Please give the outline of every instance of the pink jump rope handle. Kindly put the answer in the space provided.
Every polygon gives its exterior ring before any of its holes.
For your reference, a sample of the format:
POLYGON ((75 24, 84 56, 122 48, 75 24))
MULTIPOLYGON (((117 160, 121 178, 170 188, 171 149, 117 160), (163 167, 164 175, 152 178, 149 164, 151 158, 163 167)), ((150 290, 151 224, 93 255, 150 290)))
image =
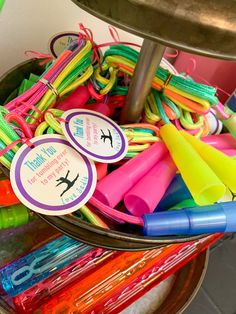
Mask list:
POLYGON ((59 109, 65 111, 71 109, 76 109, 80 108, 81 109, 85 107, 85 105, 89 99, 90 98, 90 94, 87 87, 85 86, 79 86, 73 93, 64 100, 57 105, 57 109, 59 109))
POLYGON ((164 155, 168 152, 164 144, 160 142, 154 144, 149 148, 137 156, 133 158, 98 182, 96 189, 93 196, 100 201, 106 205, 113 207, 117 205, 123 198, 126 193, 160 160, 162 159, 164 155))
POLYGON ((97 179, 98 181, 102 179, 107 175, 108 165, 109 164, 103 163, 98 162, 96 163, 95 163, 97 174, 97 179))
POLYGON ((105 116, 109 116, 111 113, 111 111, 108 105, 104 103, 86 104, 90 98, 90 94, 88 88, 85 86, 79 86, 74 92, 63 101, 61 102, 57 105, 57 109, 61 110, 66 111, 70 109, 81 109, 85 108, 91 110, 104 114, 105 116))
POLYGON ((226 134, 213 135, 209 136, 203 137, 200 139, 207 144, 208 144, 220 150, 225 149, 236 149, 236 141, 232 135, 228 133, 226 134))
POLYGON ((230 157, 232 157, 236 156, 236 149, 222 149, 221 152, 222 152, 226 155, 230 157))
POLYGON ((145 214, 152 213, 161 199, 165 193, 169 185, 173 179, 176 173, 177 169, 174 163, 168 154, 165 158, 160 161, 140 180, 127 192, 124 198, 124 202, 127 209, 135 216, 141 217, 145 214))
POLYGON ((92 110, 100 113, 106 116, 110 116, 111 115, 111 111, 108 105, 104 103, 96 103, 94 104, 86 105, 86 109, 92 110))

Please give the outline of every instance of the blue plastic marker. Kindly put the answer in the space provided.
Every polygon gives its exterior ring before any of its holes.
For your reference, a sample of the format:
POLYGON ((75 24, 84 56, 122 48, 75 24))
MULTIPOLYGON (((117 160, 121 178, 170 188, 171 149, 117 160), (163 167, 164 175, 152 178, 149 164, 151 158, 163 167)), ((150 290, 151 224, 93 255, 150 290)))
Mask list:
POLYGON ((2 286, 6 293, 11 296, 15 296, 33 286, 33 285, 50 276, 57 271, 65 267, 81 256, 92 250, 92 247, 83 244, 66 236, 62 236, 56 239, 20 258, 7 265, 0 270, 0 278, 2 286))
POLYGON ((192 198, 192 196, 183 180, 181 175, 177 174, 172 181, 168 188, 163 197, 156 208, 155 211, 161 211, 166 210, 183 201, 184 200, 192 198))
POLYGON ((151 214, 147 214, 143 216, 144 224, 144 234, 148 236, 182 235, 187 235, 223 232, 236 232, 236 202, 225 202, 223 203, 218 203, 213 205, 188 208, 182 210, 162 212, 151 214))

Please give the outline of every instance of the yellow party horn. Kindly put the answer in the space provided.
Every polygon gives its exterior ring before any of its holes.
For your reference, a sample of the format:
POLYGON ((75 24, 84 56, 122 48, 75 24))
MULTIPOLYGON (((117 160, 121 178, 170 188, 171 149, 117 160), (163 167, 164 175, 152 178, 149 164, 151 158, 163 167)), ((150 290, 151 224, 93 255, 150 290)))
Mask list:
POLYGON ((234 193, 236 193, 236 161, 226 155, 220 151, 207 144, 187 133, 183 131, 180 132, 183 136, 192 146, 199 154, 211 168, 227 187, 234 193))
POLYGON ((199 205, 207 205, 212 204, 218 201, 225 193, 226 189, 225 185, 224 185, 213 171, 194 149, 190 143, 181 135, 174 125, 170 124, 165 124, 160 130, 160 134, 168 149, 171 155, 171 156, 180 172, 195 201, 199 205))

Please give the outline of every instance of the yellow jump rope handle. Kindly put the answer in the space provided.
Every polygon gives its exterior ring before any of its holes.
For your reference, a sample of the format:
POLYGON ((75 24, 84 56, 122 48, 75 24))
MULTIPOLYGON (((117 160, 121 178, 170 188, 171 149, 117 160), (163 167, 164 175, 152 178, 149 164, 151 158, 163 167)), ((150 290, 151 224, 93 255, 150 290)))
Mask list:
POLYGON ((199 205, 207 205, 212 204, 216 202, 225 194, 226 188, 225 186, 213 171, 201 157, 198 153, 179 131, 178 131, 174 125, 170 124, 165 124, 160 130, 160 134, 168 149, 175 163, 192 195, 195 201, 199 205))
POLYGON ((192 146, 205 161, 216 174, 229 189, 234 193, 236 193, 236 161, 226 155, 220 151, 194 137, 183 131, 180 132, 184 137, 192 146))

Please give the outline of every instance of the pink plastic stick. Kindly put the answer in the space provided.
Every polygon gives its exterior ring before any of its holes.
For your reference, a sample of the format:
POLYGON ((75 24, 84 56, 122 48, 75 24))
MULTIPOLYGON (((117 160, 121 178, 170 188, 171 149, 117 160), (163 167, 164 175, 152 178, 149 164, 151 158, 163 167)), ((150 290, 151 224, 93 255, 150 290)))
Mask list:
POLYGON ((177 169, 174 163, 169 155, 168 155, 157 164, 135 185, 126 194, 124 198, 124 202, 127 209, 135 216, 141 217, 145 214, 152 213, 165 193, 169 185, 173 179, 176 173, 177 169))
POLYGON ((81 109, 85 107, 85 105, 89 99, 90 98, 90 94, 87 87, 85 86, 79 86, 74 92, 63 101, 58 104, 57 107, 59 109, 65 111, 71 109, 76 109, 80 108, 81 109))
POLYGON ((162 159, 164 155, 168 152, 166 147, 163 142, 159 142, 154 144, 149 148, 137 156, 133 158, 120 167, 98 182, 96 189, 94 193, 94 197, 110 207, 114 207, 122 200, 124 196, 145 174, 156 164, 162 159))
POLYGON ((220 150, 225 149, 236 149, 236 141, 232 136, 232 135, 228 133, 226 134, 212 135, 210 136, 202 137, 201 140, 206 143, 213 146, 218 149, 220 150))

